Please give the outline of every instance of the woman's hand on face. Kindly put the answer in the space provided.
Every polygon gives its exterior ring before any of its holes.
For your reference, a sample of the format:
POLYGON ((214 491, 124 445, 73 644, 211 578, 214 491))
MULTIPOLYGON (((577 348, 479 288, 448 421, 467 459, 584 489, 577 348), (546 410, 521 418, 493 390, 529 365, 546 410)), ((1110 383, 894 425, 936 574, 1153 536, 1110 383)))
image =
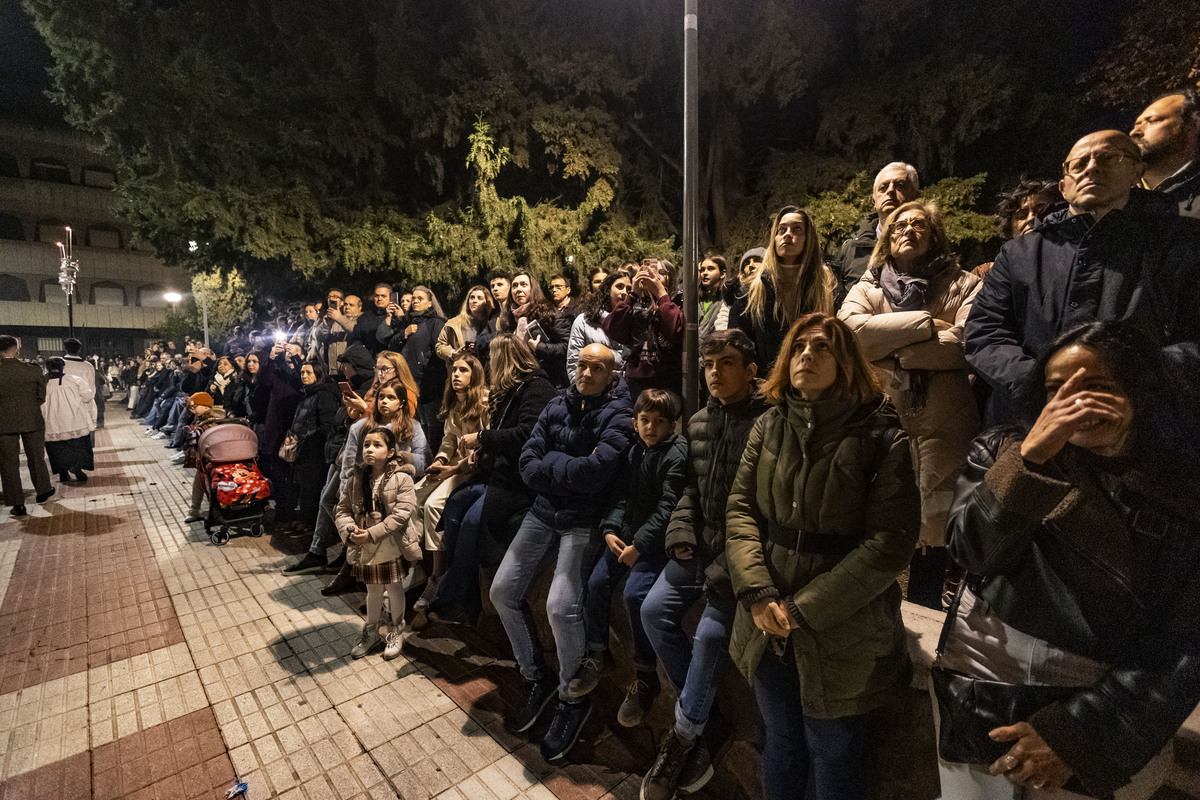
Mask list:
POLYGON ((1021 446, 1021 455, 1025 460, 1038 464, 1043 464, 1058 454, 1076 432, 1081 424, 1094 421, 1108 421, 1119 422, 1128 418, 1131 412, 1128 401, 1124 398, 1101 392, 1077 391, 1086 369, 1081 368, 1064 383, 1043 409, 1021 446))
POLYGON ((993 740, 1001 742, 1016 741, 1007 753, 989 767, 989 772, 994 775, 1003 774, 1011 783, 1035 789, 1061 789, 1073 775, 1073 770, 1062 761, 1028 722, 1021 722, 1014 725, 994 729, 988 734, 993 740))
POLYGON ((786 638, 797 625, 783 605, 774 599, 764 599, 755 604, 751 609, 754 622, 758 628, 768 634, 786 638))

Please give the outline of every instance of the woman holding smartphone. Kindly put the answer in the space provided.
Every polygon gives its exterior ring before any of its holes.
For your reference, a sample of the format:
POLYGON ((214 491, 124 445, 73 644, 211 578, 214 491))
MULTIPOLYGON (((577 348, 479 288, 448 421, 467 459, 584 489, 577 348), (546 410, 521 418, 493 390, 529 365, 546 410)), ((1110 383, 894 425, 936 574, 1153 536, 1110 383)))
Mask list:
POLYGON ((625 375, 631 395, 635 397, 646 388, 665 389, 682 395, 682 353, 684 321, 680 298, 675 296, 678 271, 670 261, 646 257, 633 277, 633 291, 613 307, 610 314, 602 320, 602 328, 609 338, 631 350, 626 363, 625 375))
POLYGON ((558 315, 546 300, 541 288, 530 272, 520 271, 514 275, 511 281, 508 301, 502 309, 497 329, 502 332, 510 332, 526 342, 532 348, 539 363, 557 389, 566 388, 569 384, 566 366, 566 356, 572 320, 558 315))

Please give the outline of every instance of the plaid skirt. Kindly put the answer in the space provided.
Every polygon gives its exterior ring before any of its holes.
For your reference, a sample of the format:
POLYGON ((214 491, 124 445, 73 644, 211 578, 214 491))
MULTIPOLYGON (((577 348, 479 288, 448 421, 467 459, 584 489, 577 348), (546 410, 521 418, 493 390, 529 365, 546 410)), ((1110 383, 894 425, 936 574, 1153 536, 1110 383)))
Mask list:
POLYGON ((385 563, 368 565, 352 564, 352 574, 358 580, 366 584, 391 584, 401 581, 404 573, 402 559, 396 559, 385 563))

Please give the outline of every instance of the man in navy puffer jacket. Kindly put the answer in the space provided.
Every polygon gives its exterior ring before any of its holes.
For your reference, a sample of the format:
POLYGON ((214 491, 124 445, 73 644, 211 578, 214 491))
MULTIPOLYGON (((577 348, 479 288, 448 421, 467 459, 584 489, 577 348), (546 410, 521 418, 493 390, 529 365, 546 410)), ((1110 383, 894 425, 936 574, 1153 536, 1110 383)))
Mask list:
POLYGON ((521 477, 537 496, 496 573, 490 595, 510 639, 525 684, 521 705, 507 721, 510 730, 520 733, 531 728, 558 688, 560 706, 540 748, 546 761, 561 759, 575 742, 591 708, 588 698, 571 697, 567 686, 581 665, 587 648, 583 609, 587 580, 602 546, 596 529, 608 498, 607 490, 634 438, 631 397, 616 371, 613 351, 596 343, 581 350, 573 386, 553 399, 543 410, 519 458, 521 477), (560 667, 557 679, 545 665, 525 597, 542 563, 557 550, 557 557, 546 609, 556 644, 560 667))

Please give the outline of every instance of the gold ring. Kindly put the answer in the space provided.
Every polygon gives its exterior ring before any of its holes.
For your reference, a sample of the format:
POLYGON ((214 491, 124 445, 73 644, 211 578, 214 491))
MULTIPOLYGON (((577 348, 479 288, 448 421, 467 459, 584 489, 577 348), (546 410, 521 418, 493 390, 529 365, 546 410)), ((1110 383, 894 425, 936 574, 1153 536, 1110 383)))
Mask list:
POLYGON ((1011 771, 1020 766, 1020 761, 1010 753, 1005 755, 1001 760, 1001 762, 1005 772, 1011 771))

